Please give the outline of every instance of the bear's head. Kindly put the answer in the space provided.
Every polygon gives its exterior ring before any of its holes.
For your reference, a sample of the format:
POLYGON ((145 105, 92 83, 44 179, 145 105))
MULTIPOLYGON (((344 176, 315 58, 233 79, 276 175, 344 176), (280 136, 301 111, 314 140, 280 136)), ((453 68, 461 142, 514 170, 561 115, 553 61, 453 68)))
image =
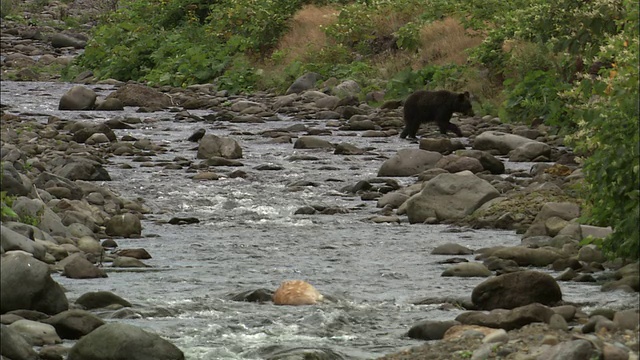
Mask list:
POLYGON ((457 98, 457 102, 455 111, 467 116, 474 116, 474 113, 472 108, 471 99, 471 94, 467 91, 463 93, 458 94, 457 98))

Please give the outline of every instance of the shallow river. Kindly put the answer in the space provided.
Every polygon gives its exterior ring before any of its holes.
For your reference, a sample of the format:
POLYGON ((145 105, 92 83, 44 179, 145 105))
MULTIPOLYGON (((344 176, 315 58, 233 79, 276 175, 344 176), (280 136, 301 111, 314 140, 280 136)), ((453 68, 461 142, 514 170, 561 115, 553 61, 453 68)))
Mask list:
MULTIPOLYGON (((335 143, 344 142, 372 150, 370 155, 345 156, 323 151, 293 149, 293 144, 273 144, 259 134, 263 130, 283 128, 300 122, 315 128, 324 128, 324 121, 285 118, 260 124, 238 124, 176 120, 171 112, 142 114, 129 107, 123 112, 57 111, 58 100, 71 84, 2 82, 1 100, 10 112, 27 114, 44 122, 49 114, 72 120, 101 121, 115 117, 134 116, 147 121, 133 130, 115 130, 118 136, 129 134, 168 146, 169 151, 151 158, 159 166, 143 167, 129 157, 112 157, 107 168, 113 180, 106 185, 128 198, 142 198, 152 211, 143 222, 143 239, 116 239, 121 248, 144 247, 154 258, 145 261, 151 268, 139 270, 109 270, 107 279, 74 280, 56 275, 55 279, 64 285, 71 301, 88 291, 112 291, 133 303, 138 318, 123 320, 161 334, 184 351, 187 359, 259 359, 296 347, 330 349, 338 359, 370 359, 422 343, 403 336, 411 325, 423 319, 453 320, 462 310, 446 310, 437 305, 411 305, 417 300, 432 297, 467 297, 482 278, 452 278, 439 276, 447 266, 437 263, 448 257, 430 255, 432 249, 449 241, 474 249, 491 246, 520 244, 520 236, 508 231, 462 229, 441 225, 377 224, 365 220, 378 210, 375 201, 367 202, 339 191, 342 187, 375 177, 383 160, 402 148, 416 145, 397 138, 363 138, 356 132, 333 131, 333 135, 323 137, 335 143), (180 157, 198 162, 194 143, 184 140, 199 127, 219 136, 233 136, 243 148, 242 170, 250 175, 246 178, 222 178, 216 181, 194 182, 187 170, 165 170, 162 162, 180 157), (228 295, 260 288, 274 289, 286 279, 303 279, 339 301, 313 306, 294 307, 230 301, 228 295), (350 213, 333 215, 292 215, 300 206, 316 204, 349 208, 350 213), (189 225, 165 225, 171 217, 197 217, 201 222, 189 225), (293 192, 287 185, 300 180, 311 181, 317 184, 293 192), (311 155, 315 160, 291 160, 293 155, 311 155), (257 170, 258 165, 280 166, 280 170, 257 170), (121 169, 123 163, 132 165, 133 169, 121 169)), ((561 286, 565 300, 586 305, 587 309, 600 306, 625 307, 638 302, 637 294, 601 293, 598 285, 562 282, 561 286)), ((113 90, 108 85, 96 89, 103 97, 113 90)), ((411 184, 414 178, 400 178, 401 184, 411 184)), ((193 115, 204 116, 208 111, 190 111, 193 115)), ((234 169, 222 167, 219 171, 223 175, 234 169)))

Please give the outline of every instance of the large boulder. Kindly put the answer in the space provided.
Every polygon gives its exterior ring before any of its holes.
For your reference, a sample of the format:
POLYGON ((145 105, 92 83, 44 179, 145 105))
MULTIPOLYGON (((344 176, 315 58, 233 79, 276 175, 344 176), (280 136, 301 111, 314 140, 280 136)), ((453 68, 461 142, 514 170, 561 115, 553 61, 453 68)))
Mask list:
POLYGON ((67 91, 60 99, 58 109, 61 110, 88 110, 93 108, 96 102, 97 94, 91 89, 85 86, 80 85, 76 85, 67 91))
POLYGON ((518 307, 511 310, 507 309, 494 309, 488 313, 477 311, 466 312, 459 315, 456 320, 463 324, 484 326, 492 328, 499 328, 507 330, 513 330, 534 322, 545 323, 549 322, 550 318, 555 314, 551 308, 537 303, 533 303, 528 305, 518 307))
POLYGON ((314 72, 310 72, 301 76, 294 81, 286 91, 286 95, 296 93, 301 93, 307 90, 309 90, 315 87, 315 83, 320 79, 320 75, 314 72))
POLYGON ((421 192, 411 197, 406 203, 406 212, 410 223, 421 223, 428 219, 435 219, 442 222, 460 219, 472 213, 486 202, 501 195, 492 185, 468 171, 454 174, 441 174, 427 182, 421 192))
POLYGON ((294 146, 295 149, 334 149, 334 145, 328 141, 314 136, 301 136, 295 141, 294 146))
POLYGON ((64 265, 63 275, 67 277, 77 279, 100 278, 108 277, 106 273, 103 269, 99 268, 94 265, 82 255, 78 254, 77 256, 72 256, 74 258, 64 265))
POLYGON ((399 150, 396 155, 385 161, 381 166, 378 172, 378 176, 382 176, 403 177, 417 175, 424 171, 435 167, 436 163, 441 159, 443 155, 437 152, 410 148, 399 150))
POLYGON ((119 360, 123 359, 134 360, 181 360, 185 358, 183 352, 174 345, 161 337, 134 326, 122 323, 108 323, 98 328, 80 339, 71 349, 68 355, 68 360, 119 360))
POLYGON ((277 305, 312 305, 323 300, 325 298, 310 284, 301 280, 291 280, 289 281, 283 281, 278 289, 273 293, 273 302, 277 305))
POLYGON ((214 157, 221 157, 227 159, 236 159, 243 158, 242 149, 237 141, 228 137, 221 137, 211 134, 205 134, 200 140, 197 152, 197 159, 206 159, 214 157))
POLYGON ((493 174, 503 174, 505 171, 505 167, 503 162, 499 159, 485 151, 475 150, 460 150, 456 151, 456 155, 470 157, 477 159, 480 162, 484 169, 489 171, 493 174))
POLYGON ((53 315, 68 309, 68 301, 61 286, 51 278, 48 265, 22 252, 8 252, 0 260, 0 313, 21 309, 34 310, 53 315))
POLYGON ((106 169, 100 163, 86 159, 79 161, 70 162, 59 168, 54 170, 55 174, 64 178, 71 180, 102 181, 110 181, 111 179, 106 169))
POLYGON ((46 248, 41 244, 37 243, 33 240, 1 224, 0 234, 1 246, 4 251, 21 250, 29 253, 39 260, 44 260, 46 253, 46 248))
POLYGON ((413 339, 428 340, 441 340, 447 330, 453 326, 461 324, 457 321, 453 320, 442 321, 428 320, 424 320, 413 325, 408 332, 407 336, 413 339))
POLYGON ((2 166, 0 169, 0 180, 2 184, 2 191, 6 191, 6 196, 25 196, 31 191, 25 184, 22 178, 18 172, 10 162, 3 161, 2 166))
POLYGON ((505 247, 492 252, 491 255, 504 260, 513 260, 520 266, 532 266, 543 267, 554 263, 555 261, 564 257, 563 255, 556 251, 544 248, 529 248, 521 246, 514 246, 512 247, 505 247))
POLYGON ((562 295, 561 290, 557 283, 552 276, 544 273, 533 271, 518 271, 520 272, 509 273, 488 279, 476 286, 472 293, 472 302, 479 309, 485 310, 502 309, 512 309, 534 303, 538 303, 549 306, 554 306, 562 300, 562 295))
POLYGON ((20 333, 31 345, 36 346, 50 345, 63 342, 52 325, 33 320, 21 319, 10 324, 9 328, 13 329, 20 333))
POLYGON ((140 220, 135 214, 129 213, 124 214, 116 215, 107 221, 106 226, 105 233, 110 236, 133 237, 140 237, 142 228, 140 220))
POLYGON ((536 142, 536 141, 522 136, 496 131, 486 131, 476 137, 473 142, 473 149, 480 150, 495 150, 500 154, 505 155, 523 145, 532 142, 536 142))
POLYGON ((523 162, 532 161, 540 157, 544 158, 549 159, 551 155, 551 147, 547 144, 536 141, 525 143, 509 153, 509 160, 513 162, 523 162))
POLYGON ((492 275, 491 271, 482 263, 470 262, 464 262, 455 264, 446 269, 440 276, 447 277, 488 277, 492 275))
POLYGON ((57 48, 72 47, 78 49, 83 49, 86 45, 86 40, 79 37, 74 36, 70 34, 60 33, 55 33, 51 36, 50 40, 52 47, 57 48))
POLYGON ((75 301, 76 304, 81 306, 87 309, 92 309, 101 308, 109 306, 116 304, 125 307, 130 307, 133 305, 126 300, 110 292, 106 291, 99 291, 97 292, 89 292, 82 295, 75 301))
POLYGON ((132 106, 145 107, 153 109, 169 108, 172 104, 170 97, 152 88, 138 84, 127 84, 108 95, 106 99, 115 98, 120 100, 124 106, 132 106))
POLYGON ((40 358, 34 349, 20 333, 4 324, 0 324, 0 354, 4 360, 4 358, 15 360, 38 360, 40 358))
POLYGON ((105 324, 103 320, 88 311, 75 309, 62 312, 50 318, 42 320, 42 322, 52 325, 60 337, 64 339, 78 339, 88 334, 99 327, 105 324))

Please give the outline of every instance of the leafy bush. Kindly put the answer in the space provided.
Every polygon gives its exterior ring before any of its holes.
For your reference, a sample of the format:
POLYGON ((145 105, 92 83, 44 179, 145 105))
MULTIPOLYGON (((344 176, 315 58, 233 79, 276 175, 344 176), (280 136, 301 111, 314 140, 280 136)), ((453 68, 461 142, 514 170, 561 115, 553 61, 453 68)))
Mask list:
POLYGON ((521 82, 511 78, 505 81, 505 88, 506 100, 504 101, 500 116, 503 120, 528 124, 540 119, 544 120, 544 123, 550 125, 560 125, 564 126, 566 132, 570 124, 567 120, 567 112, 565 106, 565 101, 557 94, 569 88, 569 84, 558 81, 555 72, 549 71, 536 70, 526 74, 521 82))
POLYGON ((16 1, 18 0, 3 0, 0 4, 0 18, 4 19, 8 16, 15 14, 16 10, 16 1))
POLYGON ((398 73, 391 79, 387 82, 386 93, 386 97, 390 99, 403 98, 415 91, 421 89, 433 90, 440 89, 445 89, 453 91, 459 90, 463 87, 465 79, 464 73, 467 67, 454 65, 446 66, 428 66, 418 70, 407 69, 398 73))
POLYGON ((123 0, 119 8, 102 24, 95 29, 92 39, 79 59, 78 65, 93 70, 98 78, 113 78, 124 81, 129 80, 145 81, 151 84, 181 86, 197 83, 211 82, 219 76, 223 86, 236 90, 253 88, 257 79, 251 66, 240 70, 236 61, 244 55, 261 57, 269 52, 286 28, 286 21, 300 5, 300 1, 278 0, 263 1, 251 0, 227 0, 223 1, 201 0, 167 0, 158 4, 154 1, 123 0), (237 81, 241 83, 230 85, 229 81, 237 81))
POLYGON ((571 108, 571 114, 578 124, 578 131, 568 138, 578 151, 587 155, 584 161, 584 171, 587 184, 586 199, 590 207, 584 220, 597 225, 612 226, 613 234, 602 243, 603 248, 608 254, 637 259, 640 255, 640 234, 638 226, 640 222, 640 182, 639 178, 640 158, 640 136, 638 122, 640 112, 638 106, 639 60, 638 2, 630 0, 623 0, 626 16, 616 22, 620 31, 614 35, 606 36, 597 56, 601 59, 614 59, 614 69, 601 71, 601 76, 594 78, 587 75, 565 94, 576 102, 571 108))

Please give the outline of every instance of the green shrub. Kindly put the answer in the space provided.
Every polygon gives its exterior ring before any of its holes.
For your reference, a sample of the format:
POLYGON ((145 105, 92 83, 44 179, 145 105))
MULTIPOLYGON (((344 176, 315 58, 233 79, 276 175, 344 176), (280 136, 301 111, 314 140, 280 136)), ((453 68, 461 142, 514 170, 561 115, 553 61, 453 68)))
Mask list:
POLYGON ((536 120, 542 119, 545 124, 550 125, 563 126, 567 132, 572 126, 567 117, 567 111, 565 105, 565 100, 561 98, 558 94, 571 86, 567 83, 558 81, 555 71, 548 71, 536 70, 526 74, 521 81, 511 78, 505 81, 505 91, 506 99, 503 104, 500 114, 500 118, 511 122, 530 124, 536 120))
POLYGON ((4 19, 8 16, 14 15, 17 11, 16 7, 17 3, 16 5, 17 0, 3 0, 0 4, 0 18, 4 19))
POLYGON ((577 151, 586 155, 584 162, 584 172, 587 185, 586 197, 588 208, 584 221, 597 225, 613 227, 613 234, 600 243, 608 255, 638 259, 640 250, 640 234, 638 225, 640 221, 640 182, 639 178, 640 158, 640 130, 638 124, 640 113, 638 108, 639 88, 639 59, 638 2, 631 0, 624 0, 625 16, 616 22, 620 31, 614 35, 606 36, 597 56, 601 59, 615 59, 614 69, 601 72, 602 76, 594 78, 587 76, 564 94, 574 100, 574 104, 571 108, 571 115, 578 125, 578 130, 566 139, 575 147, 577 151))

